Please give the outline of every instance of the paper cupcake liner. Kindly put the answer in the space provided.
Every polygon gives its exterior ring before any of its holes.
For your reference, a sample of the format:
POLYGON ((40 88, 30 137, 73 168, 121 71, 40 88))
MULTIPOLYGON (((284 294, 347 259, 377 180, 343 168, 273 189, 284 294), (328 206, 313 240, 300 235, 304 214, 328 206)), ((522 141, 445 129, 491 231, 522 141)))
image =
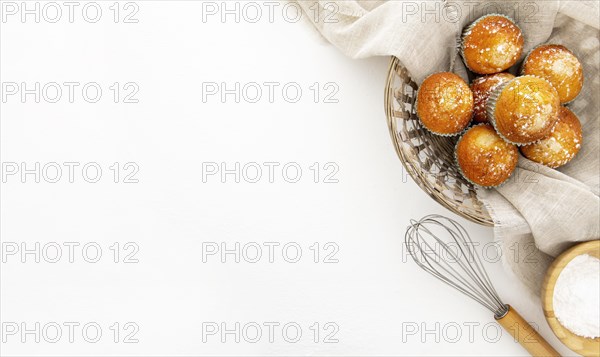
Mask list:
MULTIPOLYGON (((489 186, 484 186, 476 183, 469 179, 462 169, 459 163, 457 152, 458 146, 464 136, 459 139, 455 145, 454 150, 454 157, 455 165, 461 175, 466 181, 470 183, 476 187, 481 188, 488 190, 500 188, 501 187, 508 183, 511 178, 516 170, 516 166, 515 168, 504 181, 497 185, 489 186)), ((473 126, 474 127, 482 125, 490 125, 486 123, 481 123, 473 126)))
MULTIPOLYGON (((464 133, 470 126, 473 121, 473 114, 469 121, 465 127, 460 131, 456 133, 439 133, 434 131, 427 127, 421 119, 417 109, 418 107, 418 102, 419 94, 421 87, 420 85, 417 90, 415 102, 415 112, 420 123, 423 128, 430 133, 438 136, 447 137, 455 137, 464 133)), ((423 81, 424 82, 429 78, 434 75, 441 73, 448 73, 443 71, 433 73, 426 77, 423 81)))
POLYGON ((514 79, 507 82, 499 85, 490 95, 486 103, 486 112, 489 122, 493 127, 499 136, 505 141, 511 144, 518 145, 526 145, 524 144, 518 144, 508 139, 498 130, 494 113, 497 100, 501 93, 507 85, 511 83, 514 79))
POLYGON ((493 16, 498 16, 503 17, 510 21, 523 33, 522 29, 518 25, 512 18, 506 15, 502 14, 494 13, 490 13, 492 14, 487 14, 480 17, 469 25, 464 29, 461 36, 460 47, 460 53, 466 68, 470 71, 474 73, 479 73, 470 68, 468 64, 464 54, 464 50, 465 38, 469 35, 472 30, 478 23, 486 18, 493 16))

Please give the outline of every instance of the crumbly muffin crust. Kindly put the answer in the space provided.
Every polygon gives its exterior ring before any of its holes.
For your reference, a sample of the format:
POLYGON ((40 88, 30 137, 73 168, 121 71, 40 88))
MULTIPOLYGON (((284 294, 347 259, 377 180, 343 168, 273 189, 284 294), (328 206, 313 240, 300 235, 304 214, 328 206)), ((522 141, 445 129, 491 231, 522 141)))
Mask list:
POLYGON ((548 80, 558 92, 560 102, 564 104, 573 100, 580 93, 583 86, 584 79, 583 72, 583 66, 575 55, 564 46, 551 44, 552 45, 542 45, 537 47, 529 53, 522 67, 522 73, 526 75, 534 75, 548 80))
POLYGON ((559 118, 550 136, 533 144, 521 147, 522 154, 529 159, 552 168, 557 168, 566 164, 572 160, 577 154, 581 148, 583 139, 582 134, 582 130, 580 122, 576 115, 569 109, 565 107, 561 107, 559 113, 559 118))
POLYGON ((467 127, 471 120, 473 111, 473 94, 470 88, 464 80, 456 74, 449 72, 440 72, 427 77, 420 86, 418 91, 416 107, 418 116, 424 126, 433 133, 440 135, 458 135, 467 127))
POLYGON ((514 65, 519 59, 523 50, 524 38, 520 28, 507 16, 494 14, 481 17, 465 29, 462 36, 462 46, 461 51, 465 64, 471 71, 481 74, 489 74, 502 72, 514 65))
POLYGON ((455 154, 458 165, 462 174, 466 179, 475 184, 486 187, 495 187, 503 183, 511 176, 515 169, 518 161, 518 150, 516 146, 506 142, 497 134, 492 126, 488 124, 481 124, 472 127, 463 135, 456 145, 455 154))
POLYGON ((550 83, 544 79, 529 75, 515 78, 494 91, 487 102, 487 110, 490 121, 501 136, 506 140, 517 145, 525 145, 533 143, 548 136, 558 119, 560 104, 558 93, 550 83))

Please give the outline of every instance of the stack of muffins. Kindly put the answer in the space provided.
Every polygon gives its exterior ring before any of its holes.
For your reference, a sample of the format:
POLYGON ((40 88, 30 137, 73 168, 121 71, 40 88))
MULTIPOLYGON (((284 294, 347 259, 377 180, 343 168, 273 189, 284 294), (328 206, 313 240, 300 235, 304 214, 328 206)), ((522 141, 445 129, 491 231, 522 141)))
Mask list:
POLYGON ((473 80, 470 86, 459 76, 450 72, 435 73, 426 78, 418 90, 416 106, 417 114, 424 127, 434 134, 444 136, 461 136, 457 143, 455 151, 456 160, 462 174, 471 183, 485 187, 497 187, 510 177, 517 165, 519 151, 529 159, 552 168, 557 168, 569 162, 580 151, 582 140, 581 125, 576 115, 563 105, 573 100, 581 91, 583 84, 583 71, 581 63, 571 51, 560 45, 549 44, 538 46, 527 55, 521 67, 521 76, 517 77, 505 71, 514 66, 522 55, 524 40, 521 30, 511 19, 503 15, 492 14, 481 17, 463 31, 461 52, 467 69, 480 76, 473 80))

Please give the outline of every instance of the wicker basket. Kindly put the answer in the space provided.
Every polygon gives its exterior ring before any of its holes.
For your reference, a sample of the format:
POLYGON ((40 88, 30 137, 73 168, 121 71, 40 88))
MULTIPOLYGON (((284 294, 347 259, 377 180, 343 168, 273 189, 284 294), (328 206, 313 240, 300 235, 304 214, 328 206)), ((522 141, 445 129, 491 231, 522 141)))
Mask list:
POLYGON ((392 57, 385 89, 385 107, 390 133, 396 151, 406 170, 420 187, 438 202, 455 213, 474 222, 492 227, 493 223, 488 212, 478 197, 474 186, 463 178, 456 167, 454 157, 454 147, 457 139, 433 135, 422 126, 417 117, 414 104, 418 86, 411 78, 407 70, 396 57, 392 57))

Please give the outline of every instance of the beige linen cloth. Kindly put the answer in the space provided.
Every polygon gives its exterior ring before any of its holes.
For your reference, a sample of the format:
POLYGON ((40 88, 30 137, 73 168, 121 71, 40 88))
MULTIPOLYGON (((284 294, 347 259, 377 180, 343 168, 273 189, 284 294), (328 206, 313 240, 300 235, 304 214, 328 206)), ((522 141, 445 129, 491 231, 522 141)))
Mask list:
POLYGON ((553 170, 521 158, 518 168, 510 182, 495 190, 479 190, 480 196, 490 211, 495 223, 494 233, 502 248, 504 260, 521 280, 538 296, 545 271, 554 257, 575 243, 600 238, 600 210, 599 201, 600 161, 599 157, 600 53, 599 45, 600 13, 599 1, 442 1, 375 1, 334 1, 330 0, 312 1, 298 0, 306 15, 325 38, 347 55, 356 58, 392 55, 398 57, 418 84, 432 72, 452 70, 467 79, 467 74, 458 52, 459 37, 463 27, 484 14, 501 13, 512 17, 522 29, 525 37, 524 55, 535 46, 544 43, 556 43, 565 45, 575 53, 584 65, 585 82, 583 91, 569 106, 582 121, 584 140, 581 151, 573 161, 558 170, 553 170))

